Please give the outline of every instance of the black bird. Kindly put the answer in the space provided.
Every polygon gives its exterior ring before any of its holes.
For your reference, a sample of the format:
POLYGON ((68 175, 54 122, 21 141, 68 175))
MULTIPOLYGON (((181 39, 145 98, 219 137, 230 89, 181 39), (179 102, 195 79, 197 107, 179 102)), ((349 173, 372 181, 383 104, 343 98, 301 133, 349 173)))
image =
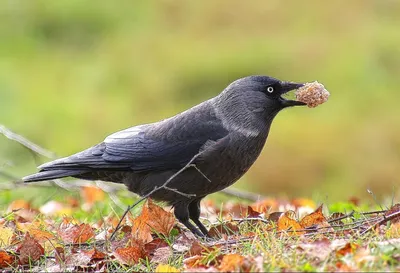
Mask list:
POLYGON ((235 81, 225 88, 219 95, 170 118, 154 123, 136 126, 112 134, 99 144, 76 154, 41 165, 40 172, 23 178, 25 182, 42 181, 70 176, 90 180, 100 180, 126 184, 129 190, 143 196, 162 184, 191 161, 191 166, 171 180, 167 187, 154 192, 150 197, 156 200, 164 201, 173 206, 175 217, 193 233, 199 236, 206 236, 208 231, 199 220, 201 199, 207 195, 221 190, 231 185, 244 175, 258 157, 266 141, 272 121, 279 111, 285 108, 305 104, 301 102, 283 98, 282 95, 292 90, 300 88, 303 84, 282 81, 268 76, 248 76, 235 81), (190 221, 191 220, 201 230, 199 231, 190 221))

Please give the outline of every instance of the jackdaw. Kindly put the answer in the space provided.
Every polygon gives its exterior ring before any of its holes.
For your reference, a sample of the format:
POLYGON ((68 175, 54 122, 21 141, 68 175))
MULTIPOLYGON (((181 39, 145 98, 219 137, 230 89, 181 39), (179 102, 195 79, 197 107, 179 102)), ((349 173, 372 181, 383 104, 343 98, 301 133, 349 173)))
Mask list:
POLYGON ((169 182, 168 187, 154 192, 150 197, 156 200, 165 202, 174 207, 175 217, 193 233, 199 236, 206 236, 208 232, 206 228, 199 220, 201 199, 210 194, 221 190, 231 185, 247 172, 259 155, 266 141, 272 121, 279 111, 290 106, 306 105, 302 102, 286 99, 281 96, 291 90, 300 88, 304 84, 281 81, 268 76, 249 76, 234 81, 217 96, 201 103, 173 117, 154 123, 135 126, 112 134, 99 144, 73 155, 41 165, 38 173, 22 178, 26 182, 34 182, 71 176, 77 178, 92 180, 100 180, 125 184, 131 192, 144 196, 163 184, 192 160, 191 165, 169 182))

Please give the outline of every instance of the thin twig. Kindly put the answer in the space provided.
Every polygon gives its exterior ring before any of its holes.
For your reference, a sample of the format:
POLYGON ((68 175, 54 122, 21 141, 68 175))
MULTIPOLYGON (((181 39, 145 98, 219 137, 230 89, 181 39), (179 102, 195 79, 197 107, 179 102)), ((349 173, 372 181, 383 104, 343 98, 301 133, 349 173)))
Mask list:
POLYGON ((3 125, 0 124, 0 133, 2 134, 9 139, 17 142, 30 150, 35 152, 36 153, 49 158, 56 158, 56 155, 52 152, 43 148, 27 139, 24 137, 13 132, 7 128, 3 125))
MULTIPOLYGON (((141 198, 132 205, 128 206, 124 213, 120 219, 115 229, 111 235, 109 240, 113 240, 113 239, 120 228, 121 225, 123 220, 131 209, 137 206, 137 205, 156 192, 161 189, 166 189, 166 188, 170 182, 183 172, 188 169, 194 166, 193 161, 202 153, 200 152, 194 156, 193 157, 186 165, 175 173, 168 179, 166 180, 164 184, 160 186, 156 186, 153 190, 148 193, 141 198)), ((173 191, 183 196, 187 196, 187 193, 183 193, 176 190, 173 191)), ((198 170, 197 166, 195 170, 198 170)))
POLYGON ((362 232, 361 231, 361 235, 363 235, 373 229, 379 226, 384 224, 389 221, 397 217, 400 217, 400 211, 396 211, 396 212, 390 214, 386 216, 385 214, 383 217, 383 219, 373 225, 372 225, 368 228, 362 232))

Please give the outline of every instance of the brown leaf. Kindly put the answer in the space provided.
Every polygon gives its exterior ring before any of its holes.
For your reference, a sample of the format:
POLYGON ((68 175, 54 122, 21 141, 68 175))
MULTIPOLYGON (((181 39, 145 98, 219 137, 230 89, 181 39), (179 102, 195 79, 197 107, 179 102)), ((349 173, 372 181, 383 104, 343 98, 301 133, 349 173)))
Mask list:
POLYGON ((151 260, 153 262, 157 264, 158 263, 168 263, 168 261, 173 254, 173 253, 172 249, 168 246, 164 247, 163 247, 156 249, 151 260))
POLYGON ((268 219, 269 220, 273 222, 277 223, 282 214, 284 214, 284 212, 273 212, 269 214, 268 219))
MULTIPOLYGON (((400 203, 394 205, 385 213, 385 217, 388 217, 396 213, 400 212, 400 203)), ((400 223, 400 214, 395 217, 391 219, 391 223, 393 224, 398 223, 400 223)))
POLYGON ((247 214, 246 216, 250 218, 256 218, 260 217, 261 213, 257 211, 256 211, 250 206, 248 206, 247 209, 247 214))
POLYGON ((124 248, 119 248, 114 251, 113 254, 116 258, 121 264, 125 264, 130 266, 134 265, 138 263, 139 259, 143 259, 146 257, 146 253, 143 246, 141 242, 137 241, 135 245, 133 246, 128 247, 124 248))
POLYGON ((83 224, 78 225, 70 223, 62 223, 58 229, 58 233, 64 243, 71 244, 78 244, 86 242, 90 239, 94 237, 94 232, 91 226, 87 224, 83 224))
POLYGON ((339 248, 336 252, 336 256, 338 257, 345 256, 347 254, 353 254, 360 246, 357 244, 349 242, 343 247, 339 248))
POLYGON ((323 207, 322 203, 315 211, 310 214, 305 216, 300 222, 300 226, 304 229, 315 226, 316 229, 320 229, 323 228, 323 231, 333 231, 332 227, 330 225, 325 217, 322 212, 323 207))
POLYGON ((160 238, 156 238, 150 242, 145 244, 144 246, 145 250, 146 251, 148 255, 153 255, 156 250, 163 247, 167 247, 168 245, 169 244, 160 238))
POLYGON ((301 248, 309 258, 317 258, 319 261, 323 261, 327 259, 331 253, 332 252, 330 240, 326 238, 322 238, 322 239, 317 240, 310 243, 300 243, 297 248, 301 248))
POLYGON ((63 247, 56 247, 54 250, 54 254, 56 262, 56 263, 60 265, 61 264, 65 263, 66 260, 65 255, 65 251, 63 247))
POLYGON ((16 251, 19 253, 19 263, 22 265, 26 265, 36 261, 43 255, 44 255, 44 248, 39 244, 37 240, 32 237, 31 237, 29 233, 28 232, 25 236, 24 240, 20 243, 16 251))
POLYGON ((220 224, 216 226, 211 227, 208 233, 208 237, 209 236, 212 238, 220 238, 222 234, 223 235, 232 235, 240 231, 239 230, 238 225, 231 222, 227 222, 229 223, 220 224))
POLYGON ((140 215, 134 219, 132 229, 132 237, 145 242, 149 242, 153 240, 151 235, 153 231, 164 235, 168 236, 174 225, 175 219, 172 213, 166 211, 162 208, 153 203, 150 199, 147 199, 143 207, 142 211, 140 215))
POLYGON ((291 235, 300 235, 306 233, 303 231, 297 231, 296 233, 296 230, 301 230, 302 228, 300 224, 294 219, 293 220, 295 213, 292 211, 287 211, 279 217, 277 225, 278 229, 278 231, 289 231, 288 234, 291 235))
POLYGON ((199 255, 200 255, 205 252, 209 251, 209 249, 205 246, 199 243, 198 241, 194 241, 191 246, 188 253, 190 256, 199 255))
POLYGON ((16 261, 16 257, 12 255, 11 255, 5 251, 1 250, 0 251, 0 269, 2 268, 11 267, 15 266, 16 261))

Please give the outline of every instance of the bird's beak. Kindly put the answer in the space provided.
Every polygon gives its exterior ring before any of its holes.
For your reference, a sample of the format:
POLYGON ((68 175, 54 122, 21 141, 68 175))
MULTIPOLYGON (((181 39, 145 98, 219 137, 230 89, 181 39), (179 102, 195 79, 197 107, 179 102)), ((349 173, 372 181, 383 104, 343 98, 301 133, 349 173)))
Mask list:
MULTIPOLYGON (((290 91, 295 90, 305 85, 302 83, 284 82, 281 83, 282 91, 282 95, 290 91)), ((298 101, 294 100, 290 100, 286 99, 281 96, 279 99, 281 103, 284 107, 299 106, 306 105, 305 103, 298 101)))

